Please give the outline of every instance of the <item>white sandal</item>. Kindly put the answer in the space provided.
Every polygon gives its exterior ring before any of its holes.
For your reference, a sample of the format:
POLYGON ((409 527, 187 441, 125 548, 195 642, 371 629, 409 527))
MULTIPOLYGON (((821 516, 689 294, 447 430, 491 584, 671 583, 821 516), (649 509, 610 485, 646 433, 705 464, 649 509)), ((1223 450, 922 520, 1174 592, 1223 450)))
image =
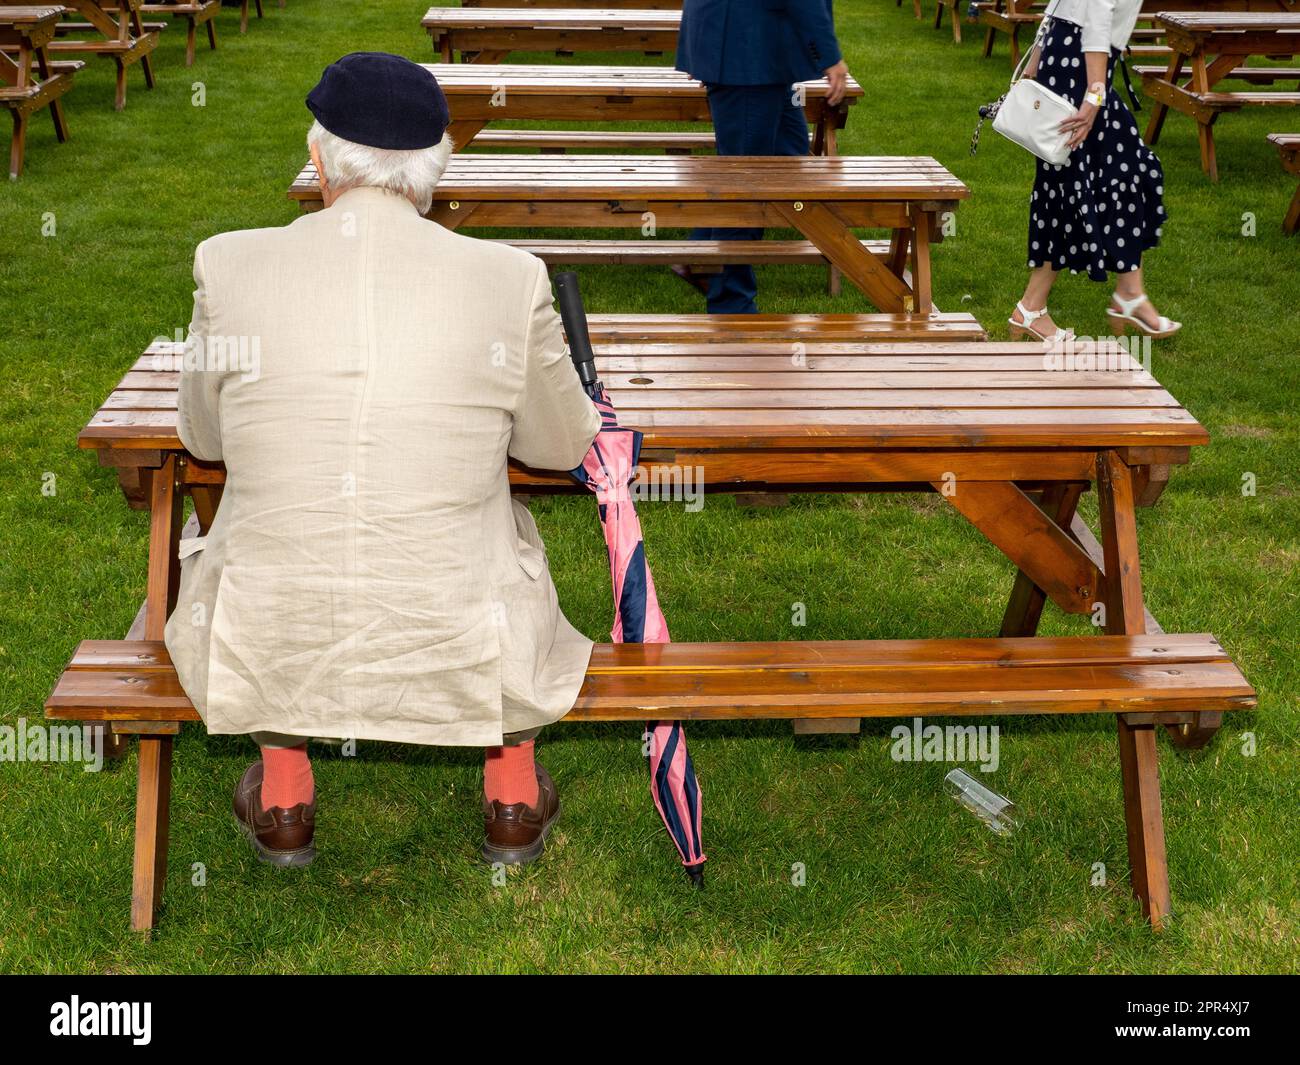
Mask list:
POLYGON ((1015 308, 1022 314, 1023 322, 1016 322, 1013 317, 1008 319, 1011 339, 1019 339, 1024 336, 1028 335, 1046 344, 1053 344, 1062 343, 1073 335, 1071 330, 1058 327, 1055 333, 1049 336, 1043 334, 1033 328, 1033 322, 1042 317, 1048 316, 1049 312, 1046 306, 1036 311, 1031 311, 1018 301, 1015 308))
POLYGON ((1175 335, 1181 328, 1181 323, 1160 315, 1158 325, 1154 328, 1133 313, 1141 304, 1150 302, 1147 294, 1143 293, 1131 300, 1124 299, 1116 291, 1112 297, 1117 307, 1108 307, 1107 312, 1112 332, 1117 336, 1124 336, 1129 325, 1139 333, 1152 338, 1161 338, 1175 335))

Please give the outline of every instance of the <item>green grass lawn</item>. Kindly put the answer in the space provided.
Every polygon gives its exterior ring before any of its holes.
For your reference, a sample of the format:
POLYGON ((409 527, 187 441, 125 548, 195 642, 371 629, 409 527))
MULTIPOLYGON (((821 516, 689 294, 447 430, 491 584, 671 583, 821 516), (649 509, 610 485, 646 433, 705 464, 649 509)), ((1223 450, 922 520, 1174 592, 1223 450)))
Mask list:
MULTIPOLYGON (((1185 331, 1156 349, 1154 373, 1212 432, 1155 507, 1140 513, 1148 605, 1169 631, 1215 632, 1261 692, 1258 713, 1233 717, 1208 749, 1185 756, 1161 741, 1162 783, 1175 916, 1167 934, 1151 935, 1130 898, 1113 721, 1003 718, 1001 764, 986 780, 1020 806, 1023 828, 997 839, 942 793, 943 763, 897 764, 889 758, 889 721, 868 725, 860 738, 794 739, 787 724, 719 724, 690 730, 703 786, 709 889, 690 892, 650 801, 635 729, 554 727, 540 745, 566 806, 544 860, 497 886, 477 859, 479 762, 475 751, 363 745, 354 760, 317 748, 321 856, 310 870, 289 874, 257 864, 228 816, 230 790, 254 750, 249 742, 188 729, 176 746, 170 875, 160 927, 149 941, 127 931, 135 758, 96 776, 71 765, 0 764, 0 971, 634 971, 1121 972, 1296 971, 1300 966, 1297 833, 1300 588, 1296 241, 1283 239, 1279 224, 1293 188, 1264 135, 1296 123, 1287 112, 1227 114, 1217 128, 1222 184, 1202 176, 1191 122, 1172 115, 1161 144, 1170 224, 1148 263, 1150 292, 1185 331), (1092 886, 1094 864, 1105 863, 1107 884, 1092 886)), ((418 22, 428 0, 291 0, 239 37, 235 11, 220 14, 221 48, 184 69, 182 27, 164 33, 152 93, 133 70, 126 111, 112 112, 112 65, 94 60, 65 99, 72 141, 56 145, 46 116, 35 119, 24 177, 0 190, 0 724, 39 719, 45 694, 79 639, 121 637, 145 593, 146 515, 127 509, 112 473, 75 448, 76 433, 149 340, 188 323, 193 246, 216 231, 291 222, 285 188, 305 157, 306 95, 326 63, 351 50, 389 50, 426 61, 432 49, 418 22)), ((649 553, 674 637, 687 640, 993 635, 1014 576, 1011 565, 935 497, 798 497, 786 508, 743 509, 721 496, 695 514, 668 503, 643 507, 649 553), (807 626, 792 627, 792 604, 806 604, 807 626)), ((934 262, 938 306, 972 311, 999 338, 1023 283, 1030 160, 986 129, 979 157, 966 152, 978 105, 998 96, 1010 72, 1005 49, 982 61, 976 32, 961 47, 886 0, 840 0, 837 21, 850 67, 867 90, 841 139, 843 153, 934 154, 974 189, 934 262)), ((576 497, 535 502, 566 613, 594 639, 607 634, 611 607, 592 501, 576 497)), ((582 272, 592 311, 701 311, 689 290, 665 272, 615 266, 582 272)), ((820 269, 776 266, 760 270, 764 311, 866 311, 856 291, 828 298, 820 269)), ((1103 330, 1104 288, 1066 276, 1051 305, 1059 321, 1087 334, 1103 330)), ((1086 622, 1047 611, 1045 633, 1087 632, 1086 622)))

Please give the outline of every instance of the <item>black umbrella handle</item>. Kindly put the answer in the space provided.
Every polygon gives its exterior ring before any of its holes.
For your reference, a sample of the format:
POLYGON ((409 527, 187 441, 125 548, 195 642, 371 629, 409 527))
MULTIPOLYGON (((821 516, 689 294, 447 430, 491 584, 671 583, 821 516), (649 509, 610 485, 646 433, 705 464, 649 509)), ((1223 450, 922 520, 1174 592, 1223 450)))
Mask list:
POLYGON ((590 339, 586 315, 576 273, 568 271, 555 274, 554 281, 561 316, 571 356, 581 382, 589 390, 598 384, 594 353, 590 339))

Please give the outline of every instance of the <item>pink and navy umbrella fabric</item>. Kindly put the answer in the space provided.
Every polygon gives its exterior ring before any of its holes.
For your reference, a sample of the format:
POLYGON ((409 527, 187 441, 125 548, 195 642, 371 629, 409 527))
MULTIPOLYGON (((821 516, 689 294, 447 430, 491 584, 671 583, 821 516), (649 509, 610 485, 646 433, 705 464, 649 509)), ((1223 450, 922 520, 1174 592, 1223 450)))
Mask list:
MULTIPOLYGON (((602 416, 602 427, 582 465, 571 474, 595 494, 609 555, 616 611, 611 637, 615 643, 669 642, 670 637, 646 560, 642 532, 631 491, 643 434, 621 427, 602 386, 597 384, 589 390, 602 416)), ((705 857, 702 847, 700 791, 682 726, 677 722, 655 722, 648 725, 652 797, 689 874, 698 882, 705 857)))
MULTIPOLYGON (((617 415, 594 371, 594 362, 574 274, 557 274, 556 283, 571 350, 586 389, 602 416, 602 426, 582 464, 570 474, 596 496, 602 529, 607 543, 616 611, 611 636, 615 643, 670 642, 669 632, 656 595, 653 578, 646 562, 642 532, 631 490, 639 459, 642 433, 620 426, 617 415)), ((698 886, 703 884, 703 864, 706 859, 701 842, 701 795, 683 728, 679 722, 652 722, 647 725, 652 798, 692 880, 698 886)))

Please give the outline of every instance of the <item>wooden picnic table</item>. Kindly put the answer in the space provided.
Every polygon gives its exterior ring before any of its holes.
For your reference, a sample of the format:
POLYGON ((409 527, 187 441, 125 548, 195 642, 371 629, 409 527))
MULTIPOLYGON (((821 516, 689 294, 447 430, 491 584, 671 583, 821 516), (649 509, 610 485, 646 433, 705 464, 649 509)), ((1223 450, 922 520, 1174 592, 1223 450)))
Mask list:
MULTIPOLYGON (((89 37, 70 39, 61 36, 46 46, 51 55, 74 54, 91 54, 112 59, 116 66, 115 110, 123 110, 126 97, 126 70, 131 64, 140 63, 147 88, 154 88, 154 78, 150 57, 160 38, 155 30, 146 30, 141 19, 142 0, 60 0, 70 14, 79 15, 85 22, 60 21, 56 33, 89 33, 89 37)), ((17 6, 13 0, 0 0, 0 6, 17 6)), ((67 69, 63 64, 55 62, 54 70, 67 69)))
MULTIPOLYGON (((1216 12, 1283 12, 1300 10, 1300 0, 1143 0, 1142 11, 1128 49, 1130 58, 1167 60, 1169 51, 1163 40, 1163 31, 1157 26, 1151 26, 1158 14, 1165 11, 1216 12)), ((991 56, 997 33, 1008 34, 1012 66, 1018 65, 1021 55, 1020 29, 1027 26, 1036 31, 1046 5, 1046 0, 984 0, 976 4, 978 21, 987 27, 983 51, 985 57, 991 56)), ((945 0, 940 0, 935 21, 936 28, 940 25, 945 0)), ((959 18, 952 19, 955 39, 960 40, 959 18)), ((914 0, 917 18, 921 17, 919 0, 914 0)))
MULTIPOLYGON (((598 345, 597 368, 624 423, 645 433, 641 470, 654 483, 670 483, 687 468, 710 490, 936 492, 1011 560, 1018 571, 997 639, 780 644, 675 645, 667 658, 661 649, 596 647, 574 720, 638 720, 647 714, 671 718, 763 716, 830 719, 909 713, 1116 713, 1134 893, 1157 928, 1170 911, 1154 732, 1164 725, 1179 745, 1202 745, 1218 728, 1223 710, 1253 707, 1255 695, 1211 636, 1166 636, 1143 605, 1135 508, 1155 502, 1173 469, 1208 438, 1202 426, 1117 343, 1078 348, 1111 369, 1058 367, 1033 343, 688 343, 598 345), (1068 613, 1095 616, 1104 603, 1106 637, 1032 640, 1048 598, 1068 613), (1095 485, 1099 498, 1100 540, 1076 510, 1081 496, 1095 485)), ((177 588, 183 497, 193 496, 197 532, 206 532, 218 510, 226 470, 187 455, 177 432, 177 393, 184 345, 157 341, 135 363, 77 439, 144 490, 150 512, 147 600, 126 642, 84 642, 45 706, 50 717, 103 722, 140 740, 133 926, 152 927, 165 873, 171 744, 181 722, 197 720, 160 643, 177 588)), ((512 466, 508 475, 516 492, 581 492, 566 474, 512 466)))
POLYGON ((26 138, 30 115, 46 107, 50 110, 57 139, 62 142, 67 140, 67 128, 60 97, 72 87, 71 72, 55 72, 48 51, 65 8, 58 6, 0 6, 0 101, 12 115, 13 125, 9 172, 10 180, 19 178, 23 169, 26 138))
MULTIPOLYGON (((1143 74, 1143 90, 1155 100, 1145 137, 1151 145, 1157 142, 1170 107, 1192 117, 1197 125, 1203 171, 1217 182, 1218 172, 1213 127, 1220 114, 1250 106, 1300 106, 1300 92, 1271 90, 1227 92, 1214 88, 1220 81, 1240 73, 1252 58, 1285 59, 1300 56, 1300 12, 1251 12, 1161 13, 1155 19, 1164 32, 1172 54, 1167 69, 1161 73, 1147 72, 1143 74)), ((1280 77, 1300 79, 1300 70, 1274 71, 1280 77)))
POLYGON ((421 21, 445 63, 452 61, 456 52, 479 63, 500 63, 513 51, 570 53, 587 52, 633 51, 649 54, 672 53, 676 48, 681 16, 680 10, 622 9, 585 9, 525 7, 501 8, 456 8, 431 7, 421 21))
MULTIPOLYGON (((930 245, 941 237, 939 217, 970 195, 967 187, 932 157, 901 157, 535 156, 455 154, 436 189, 428 217, 454 230, 462 227, 643 228, 650 219, 656 227, 795 228, 882 311, 928 314, 932 311, 930 245), (892 233, 890 249, 883 258, 873 254, 851 230, 855 227, 886 229, 892 233)), ((292 184, 288 195, 309 211, 322 206, 317 174, 309 162, 292 184)))
MULTIPOLYGON (((459 150, 475 142, 489 124, 500 121, 541 120, 592 122, 711 122, 705 87, 686 73, 665 67, 636 67, 438 63, 427 64, 448 97, 452 119, 448 132, 459 150)), ((845 126, 849 108, 864 95, 861 86, 850 77, 844 100, 834 106, 826 102, 830 84, 823 78, 801 84, 805 112, 813 133, 813 154, 835 154, 837 131, 845 126)), ((585 139, 582 132, 503 130, 497 138, 485 137, 482 144, 501 147, 538 137, 541 148, 613 144, 637 145, 624 131, 603 135, 606 140, 585 139)))

